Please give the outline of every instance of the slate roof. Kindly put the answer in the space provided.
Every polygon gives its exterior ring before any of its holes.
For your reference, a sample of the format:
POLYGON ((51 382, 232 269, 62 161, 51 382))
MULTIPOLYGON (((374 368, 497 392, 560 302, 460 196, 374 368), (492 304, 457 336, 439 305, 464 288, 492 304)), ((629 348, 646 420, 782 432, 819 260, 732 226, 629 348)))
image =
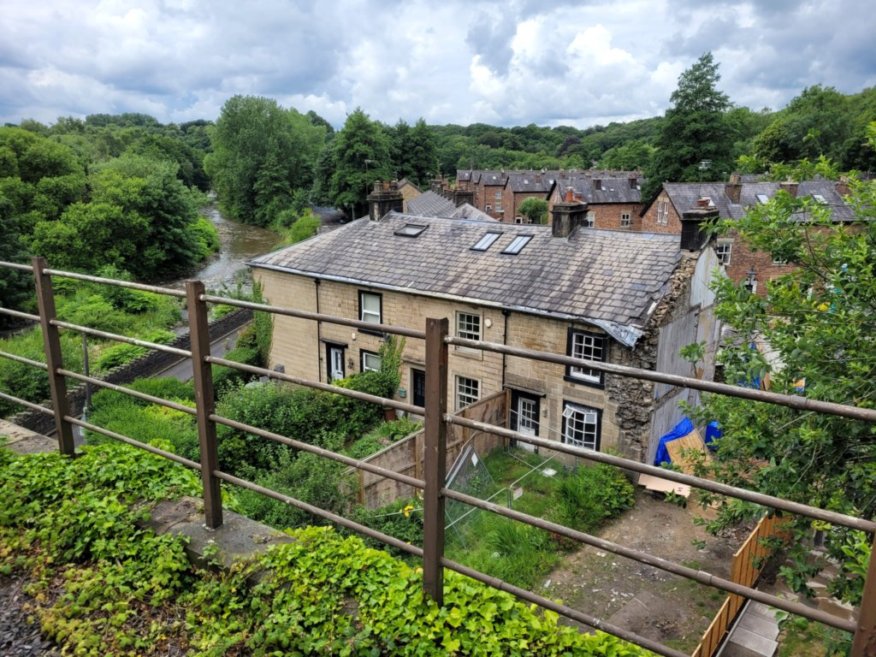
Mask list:
MULTIPOLYGON (((743 182, 741 190, 739 203, 732 203, 726 192, 726 183, 717 183, 664 183, 663 188, 679 215, 695 206, 700 197, 709 197, 721 218, 740 219, 745 215, 747 209, 759 203, 758 194, 771 198, 782 188, 779 182, 743 182)), ((821 195, 825 202, 831 209, 834 222, 851 222, 856 220, 853 210, 845 201, 842 195, 837 192, 835 182, 827 180, 811 180, 798 183, 797 199, 808 198, 813 199, 812 194, 821 195)))
POLYGON ((455 209, 453 213, 449 216, 452 218, 461 219, 468 219, 492 223, 501 223, 499 220, 494 218, 468 203, 464 203, 455 209))
POLYGON ((449 217, 456 209, 455 203, 441 195, 433 191, 429 190, 408 201, 408 213, 412 215, 449 217))
POLYGON ((596 230, 580 228, 568 238, 553 238, 550 226, 500 224, 459 219, 429 218, 390 212, 377 222, 364 219, 250 261, 251 266, 381 289, 403 291, 588 323, 601 327, 621 343, 633 347, 657 302, 667 291, 670 278, 682 258, 678 236, 596 230), (501 253, 516 236, 532 236, 531 241, 516 255, 501 253), (488 232, 501 232, 501 237, 484 252, 471 249, 488 232), (418 237, 410 237, 394 234, 408 223, 427 227, 418 237))
POLYGON ((540 172, 529 171, 527 172, 510 172, 508 175, 508 185, 514 193, 542 193, 546 194, 550 192, 555 182, 554 178, 540 172))
POLYGON ((558 172, 557 186, 562 195, 568 187, 572 187, 577 199, 592 204, 633 203, 642 203, 641 186, 644 178, 637 172, 593 171, 587 171, 578 173, 558 172))

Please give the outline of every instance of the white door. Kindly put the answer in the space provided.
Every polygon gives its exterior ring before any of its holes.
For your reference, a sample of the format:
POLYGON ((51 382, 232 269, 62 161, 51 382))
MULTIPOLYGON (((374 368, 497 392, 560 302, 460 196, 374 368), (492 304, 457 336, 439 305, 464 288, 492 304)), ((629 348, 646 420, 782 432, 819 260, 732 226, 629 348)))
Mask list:
POLYGON ((333 381, 344 378, 344 349, 337 347, 329 347, 330 371, 330 375, 331 381, 333 381))
MULTIPOLYGON (((536 400, 520 395, 518 399, 516 411, 517 413, 517 431, 525 435, 533 436, 537 436, 538 428, 538 405, 536 400)), ((535 451, 535 446, 521 441, 517 445, 529 451, 535 451)))

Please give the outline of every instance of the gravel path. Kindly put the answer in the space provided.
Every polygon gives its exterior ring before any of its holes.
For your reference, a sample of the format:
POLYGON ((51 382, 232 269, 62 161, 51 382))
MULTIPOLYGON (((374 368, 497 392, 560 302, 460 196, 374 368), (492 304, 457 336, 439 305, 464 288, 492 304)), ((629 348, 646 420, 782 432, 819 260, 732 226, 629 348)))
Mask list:
POLYGON ((0 654, 4 657, 60 657, 50 642, 43 638, 37 624, 28 622, 27 615, 22 608, 27 600, 27 595, 22 592, 23 580, 15 577, 0 576, 0 654))

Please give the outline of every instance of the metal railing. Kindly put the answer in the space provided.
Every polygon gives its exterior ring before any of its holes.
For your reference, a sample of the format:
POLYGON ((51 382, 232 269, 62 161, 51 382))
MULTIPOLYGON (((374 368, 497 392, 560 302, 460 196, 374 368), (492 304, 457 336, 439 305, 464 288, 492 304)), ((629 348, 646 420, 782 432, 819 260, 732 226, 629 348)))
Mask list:
POLYGON ((35 257, 31 266, 0 261, 0 266, 34 272, 39 316, 1 308, 0 313, 39 322, 44 340, 46 364, 0 351, 0 356, 46 370, 49 379, 52 409, 2 392, 0 398, 55 417, 60 453, 74 454, 72 426, 78 426, 165 457, 201 473, 206 526, 214 529, 223 523, 220 483, 225 482, 260 493, 423 559, 423 588, 439 605, 443 603, 443 575, 447 568, 572 619, 608 632, 666 657, 687 657, 684 653, 602 620, 448 559, 444 555, 445 501, 451 499, 616 554, 736 595, 763 603, 853 634, 852 657, 876 656, 876 560, 871 556, 857 623, 672 561, 446 488, 445 482, 447 426, 456 425, 482 431, 581 458, 655 476, 711 492, 873 534, 876 522, 819 508, 551 440, 547 440, 447 413, 448 349, 451 344, 550 363, 590 368, 608 373, 876 423, 876 410, 733 386, 647 370, 448 336, 448 319, 427 319, 424 331, 278 307, 206 294, 201 281, 187 281, 186 292, 46 268, 45 260, 35 257), (425 408, 406 403, 211 356, 208 328, 208 304, 220 304, 425 340, 426 368, 425 408), (211 368, 214 364, 321 390, 425 416, 424 479, 419 479, 215 414, 211 368), (423 490, 423 547, 412 545, 339 515, 220 470, 215 427, 220 424, 240 430, 423 490), (53 276, 124 287, 186 299, 192 350, 177 349, 57 320, 52 283, 53 276), (103 338, 166 351, 192 359, 196 407, 192 408, 64 369, 59 336, 60 329, 78 331, 103 338), (196 416, 201 462, 193 461, 72 416, 67 403, 66 378, 89 383, 196 416))

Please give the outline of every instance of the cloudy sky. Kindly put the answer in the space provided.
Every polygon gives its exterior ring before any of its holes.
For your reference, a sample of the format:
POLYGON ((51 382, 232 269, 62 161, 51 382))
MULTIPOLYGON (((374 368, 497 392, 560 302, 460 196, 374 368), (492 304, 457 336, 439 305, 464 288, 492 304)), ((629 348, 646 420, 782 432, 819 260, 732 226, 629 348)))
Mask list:
POLYGON ((876 84, 876 14, 870 0, 759 0, 754 2, 601 0, 574 2, 535 0, 322 0, 105 0, 3 0, 0 10, 0 122, 16 123, 27 117, 51 124, 60 116, 131 112, 148 113, 163 122, 216 118, 225 100, 236 94, 267 96, 301 111, 314 110, 338 127, 357 105, 375 118, 388 123, 424 117, 428 123, 488 123, 505 126, 526 124, 587 126, 659 115, 664 111, 679 74, 709 49, 720 63, 721 87, 735 103, 753 108, 780 108, 807 86, 820 83, 851 93, 876 84))

